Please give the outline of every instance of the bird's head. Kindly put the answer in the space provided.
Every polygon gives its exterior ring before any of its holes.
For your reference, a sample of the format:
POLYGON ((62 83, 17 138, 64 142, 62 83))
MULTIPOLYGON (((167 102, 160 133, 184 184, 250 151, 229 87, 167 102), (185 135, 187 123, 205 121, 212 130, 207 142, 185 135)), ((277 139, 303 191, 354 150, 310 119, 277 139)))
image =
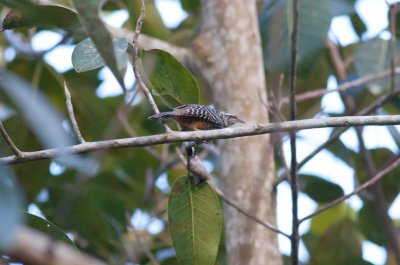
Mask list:
POLYGON ((234 124, 239 123, 245 123, 244 121, 240 119, 234 114, 224 112, 220 112, 222 118, 224 123, 225 127, 228 127, 234 124))

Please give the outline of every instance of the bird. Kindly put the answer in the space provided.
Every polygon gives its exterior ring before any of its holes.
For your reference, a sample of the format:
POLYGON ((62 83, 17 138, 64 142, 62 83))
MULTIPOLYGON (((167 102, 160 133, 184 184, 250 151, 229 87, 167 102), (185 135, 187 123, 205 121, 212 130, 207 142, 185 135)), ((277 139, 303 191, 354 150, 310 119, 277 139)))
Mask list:
POLYGON ((195 104, 188 104, 180 106, 174 108, 170 111, 158 113, 147 118, 150 120, 155 120, 163 122, 169 119, 174 119, 178 124, 182 132, 183 131, 192 131, 203 130, 220 129, 225 128, 237 123, 244 123, 244 121, 240 119, 234 114, 221 111, 218 111, 211 107, 203 105, 195 104))

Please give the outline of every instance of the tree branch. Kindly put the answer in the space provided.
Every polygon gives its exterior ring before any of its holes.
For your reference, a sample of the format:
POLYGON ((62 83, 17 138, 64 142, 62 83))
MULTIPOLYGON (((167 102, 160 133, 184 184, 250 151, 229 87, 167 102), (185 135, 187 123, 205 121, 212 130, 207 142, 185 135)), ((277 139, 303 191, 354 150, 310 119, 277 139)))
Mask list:
POLYGON ((389 7, 390 9, 390 22, 391 42, 391 90, 392 92, 396 90, 396 78, 395 74, 397 61, 397 57, 396 36, 396 18, 398 5, 395 3, 389 7))
POLYGON ((229 198, 219 189, 215 187, 214 188, 214 189, 220 198, 224 200, 227 204, 234 208, 241 213, 250 219, 270 230, 274 231, 274 232, 282 235, 290 239, 292 237, 291 236, 280 230, 278 228, 271 224, 262 220, 256 216, 244 210, 235 203, 229 198))
MULTIPOLYGON (((301 161, 298 164, 298 169, 299 169, 303 166, 309 161, 318 153, 325 148, 334 141, 343 133, 350 127, 343 127, 335 132, 335 133, 331 135, 329 139, 318 147, 308 155, 301 161)), ((400 91, 396 91, 389 94, 385 95, 378 99, 368 106, 357 113, 356 114, 355 116, 362 116, 367 115, 371 113, 380 107, 394 97, 398 96, 400 93, 400 91)))
POLYGON ((6 131, 0 119, 0 132, 12 151, 15 155, 17 157, 21 157, 23 153, 23 152, 18 149, 18 148, 14 143, 6 131))
MULTIPOLYGON (((159 113, 159 110, 149 89, 142 79, 139 68, 139 48, 138 39, 141 31, 145 16, 146 11, 145 6, 144 0, 142 0, 141 3, 141 11, 138 19, 137 20, 135 31, 132 38, 133 48, 132 62, 133 64, 133 71, 138 85, 145 95, 154 113, 159 113)), ((165 124, 164 123, 164 127, 167 132, 169 132, 172 130, 165 124)))
POLYGON ((359 126, 374 125, 382 126, 389 125, 400 125, 400 115, 384 115, 382 116, 365 116, 355 117, 349 116, 332 118, 316 119, 310 119, 255 125, 251 125, 221 129, 204 131, 182 132, 173 132, 155 135, 130 138, 116 139, 93 142, 87 142, 63 148, 49 149, 31 152, 24 152, 21 157, 13 156, 4 157, 0 158, 0 163, 5 164, 14 164, 45 159, 52 159, 61 156, 77 154, 109 149, 114 149, 132 147, 141 147, 169 143, 175 143, 189 141, 207 141, 219 139, 235 138, 239 137, 297 130, 302 130, 318 128, 359 126))
POLYGON ((105 263, 86 254, 84 254, 61 242, 52 239, 39 232, 24 226, 22 226, 17 229, 13 246, 7 255, 8 255, 13 259, 35 265, 40 265, 44 264, 53 265, 105 265, 105 263))
MULTIPOLYGON (((367 83, 375 80, 379 80, 387 77, 391 75, 393 70, 392 69, 388 69, 383 71, 366 75, 357 79, 351 81, 345 82, 338 86, 334 89, 320 88, 309 92, 305 92, 300 94, 297 94, 295 98, 296 102, 300 102, 315 98, 320 97, 327 94, 335 92, 343 92, 355 87, 363 85, 367 83)), ((289 101, 289 98, 285 97, 287 98, 282 98, 281 103, 286 105, 289 101)), ((400 74, 400 67, 396 67, 394 70, 394 74, 396 75, 400 74)), ((268 101, 268 105, 273 105, 273 102, 268 101)))
POLYGON ((400 166, 400 157, 393 162, 385 168, 383 169, 379 172, 372 178, 363 184, 358 187, 352 192, 346 195, 342 196, 335 200, 323 206, 313 213, 301 218, 299 222, 301 223, 327 210, 333 207, 346 200, 352 196, 357 194, 374 185, 387 174, 395 169, 400 166))
POLYGON ((80 143, 84 143, 85 141, 81 134, 79 127, 75 118, 73 107, 71 99, 71 96, 68 88, 66 82, 64 82, 64 91, 66 99, 66 104, 70 121, 75 135, 80 143))
MULTIPOLYGON (((298 203, 298 190, 297 167, 296 135, 296 131, 290 131, 290 140, 291 158, 290 177, 290 181, 292 200, 292 223, 291 246, 291 265, 298 265, 298 252, 300 235, 299 234, 298 203)), ((298 27, 299 7, 298 0, 293 0, 293 27, 291 35, 291 62, 289 74, 289 94, 290 116, 290 120, 296 120, 296 111, 297 113, 296 104, 296 83, 297 61, 297 41, 298 27)))

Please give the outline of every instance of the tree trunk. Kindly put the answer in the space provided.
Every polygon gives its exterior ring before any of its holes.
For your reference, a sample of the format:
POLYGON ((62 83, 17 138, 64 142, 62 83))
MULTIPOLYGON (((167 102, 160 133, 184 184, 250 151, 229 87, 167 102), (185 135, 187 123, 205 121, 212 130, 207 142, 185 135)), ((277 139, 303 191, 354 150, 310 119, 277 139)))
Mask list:
MULTIPOLYGON (((202 0, 202 23, 201 32, 193 43, 194 50, 200 62, 197 66, 202 76, 212 89, 213 98, 218 108, 236 114, 248 123, 263 123, 268 122, 268 112, 259 97, 266 99, 266 87, 256 5, 256 0, 202 0)), ((260 136, 220 141, 221 156, 219 161, 224 193, 246 210, 253 213, 272 224, 276 224, 275 196, 272 188, 275 175, 275 167, 273 157, 273 152, 269 136, 260 136)), ((226 227, 226 243, 228 259, 228 264, 233 265, 253 264, 251 265, 282 264, 281 256, 278 249, 277 235, 244 216, 227 205, 224 212, 226 227)))

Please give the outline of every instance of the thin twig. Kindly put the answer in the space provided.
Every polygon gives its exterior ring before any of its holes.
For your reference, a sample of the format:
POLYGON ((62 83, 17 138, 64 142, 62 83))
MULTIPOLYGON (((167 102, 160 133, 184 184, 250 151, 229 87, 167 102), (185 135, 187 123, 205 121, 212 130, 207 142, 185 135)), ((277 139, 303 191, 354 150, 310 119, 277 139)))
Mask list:
POLYGON ((302 218, 298 221, 301 223, 327 210, 337 205, 346 200, 352 196, 357 194, 374 185, 387 174, 395 169, 400 166, 400 157, 395 160, 395 161, 379 172, 372 178, 363 184, 358 187, 352 192, 346 195, 342 196, 335 200, 319 208, 317 211, 302 218))
POLYGON ((227 204, 231 206, 244 215, 250 219, 254 221, 268 229, 273 231, 284 236, 288 238, 291 238, 291 236, 280 230, 278 228, 271 224, 262 220, 253 214, 248 212, 244 210, 235 203, 229 198, 219 189, 215 187, 214 188, 214 189, 220 198, 222 198, 227 204))
MULTIPOLYGON (((290 178, 291 177, 290 181, 292 200, 292 224, 291 245, 291 265, 298 265, 298 258, 299 238, 300 240, 299 231, 298 206, 298 185, 297 172, 296 139, 296 131, 290 131, 291 164, 290 173, 291 171, 290 178)), ((290 116, 290 120, 296 120, 296 102, 295 98, 296 94, 296 83, 297 61, 297 45, 298 23, 299 9, 298 0, 293 0, 293 26, 291 36, 291 61, 289 75, 289 94, 290 116)))
POLYGON ((12 151, 15 155, 17 157, 21 157, 23 156, 23 152, 19 150, 17 146, 14 143, 6 131, 0 119, 0 131, 5 140, 12 151))
POLYGON ((74 111, 71 99, 71 96, 68 88, 66 82, 64 82, 64 91, 66 99, 66 104, 70 121, 72 125, 73 130, 75 134, 75 135, 80 143, 85 143, 85 141, 81 133, 74 114, 74 111))
MULTIPOLYGON (((373 199, 373 206, 377 215, 381 217, 380 221, 383 229, 388 238, 388 243, 390 248, 395 254, 395 258, 398 264, 400 264, 400 248, 396 233, 396 229, 387 211, 387 203, 384 197, 384 194, 381 186, 377 183, 372 189, 373 199)), ((375 162, 371 153, 367 149, 362 135, 363 127, 356 127, 356 131, 360 149, 360 154, 368 180, 371 179, 377 173, 375 162)), ((336 45, 329 41, 328 49, 339 80, 342 81, 346 79, 347 75, 343 60, 336 45)), ((357 106, 355 101, 352 97, 339 93, 346 108, 346 112, 350 114, 356 113, 357 106)), ((391 90, 392 93, 395 90, 391 90)), ((392 69, 394 69, 393 65, 392 69)))
POLYGON ((24 152, 23 157, 11 156, 0 158, 0 164, 14 164, 37 160, 54 158, 67 155, 77 154, 109 149, 114 149, 132 147, 139 147, 170 143, 192 141, 199 142, 220 139, 224 139, 280 132, 295 131, 318 128, 335 127, 365 126, 372 125, 377 125, 381 126, 390 125, 400 125, 400 115, 384 115, 382 116, 367 116, 353 117, 349 116, 332 118, 316 119, 310 119, 255 125, 245 125, 236 127, 212 130, 204 131, 194 131, 174 132, 155 135, 130 138, 108 140, 92 142, 87 142, 62 148, 49 149, 31 152, 24 152))
MULTIPOLYGON (((298 164, 298 169, 302 168, 305 164, 309 161, 317 154, 324 149, 329 145, 335 141, 340 135, 349 129, 349 127, 342 127, 332 134, 327 141, 326 141, 315 149, 301 161, 298 164)), ((391 99, 398 96, 400 93, 400 91, 395 91, 395 92, 385 95, 384 95, 365 108, 361 110, 353 116, 362 116, 367 115, 373 112, 377 109, 382 106, 386 103, 391 99)))
POLYGON ((394 4, 390 6, 390 22, 391 42, 391 90, 392 92, 396 90, 396 79, 395 72, 397 61, 397 57, 396 36, 396 23, 397 7, 397 3, 394 3, 394 4))
MULTIPOLYGON (((139 87, 142 90, 146 97, 154 113, 159 113, 159 110, 149 89, 142 79, 141 74, 139 68, 139 46, 138 41, 139 35, 141 31, 145 16, 146 11, 145 6, 144 0, 141 0, 141 11, 138 19, 136 24, 135 31, 133 35, 132 43, 133 45, 133 53, 132 57, 133 69, 134 74, 139 87)), ((171 130, 168 126, 164 124, 164 127, 167 132, 170 132, 171 130)))
MULTIPOLYGON (((369 74, 359 78, 349 81, 343 83, 338 86, 334 89, 322 88, 315 89, 311 91, 297 94, 295 98, 297 103, 316 98, 323 96, 330 93, 337 92, 343 92, 356 87, 363 85, 372 81, 379 80, 387 77, 391 75, 391 69, 387 69, 380 72, 369 74)), ((289 102, 289 98, 286 97, 281 99, 281 104, 286 104, 289 102)), ((400 74, 400 67, 395 67, 395 75, 400 74)), ((271 100, 267 102, 270 107, 274 104, 271 100)))

